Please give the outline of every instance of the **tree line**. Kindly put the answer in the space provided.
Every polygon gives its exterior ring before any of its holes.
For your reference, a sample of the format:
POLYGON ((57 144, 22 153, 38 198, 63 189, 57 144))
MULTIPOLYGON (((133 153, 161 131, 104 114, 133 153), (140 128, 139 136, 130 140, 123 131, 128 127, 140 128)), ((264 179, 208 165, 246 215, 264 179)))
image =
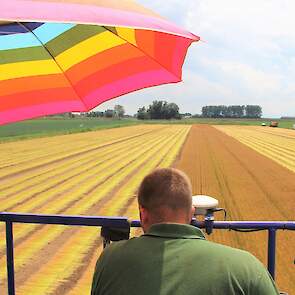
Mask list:
MULTIPOLYGON (((144 106, 139 108, 137 113, 133 116, 140 120, 153 120, 157 119, 166 120, 174 119, 191 118, 257 118, 261 118, 262 114, 262 110, 261 106, 257 105, 232 105, 228 106, 222 105, 216 105, 206 106, 202 107, 202 111, 201 115, 197 114, 193 115, 190 113, 179 114, 179 106, 175 103, 169 103, 163 100, 155 100, 147 107, 144 106)), ((86 117, 115 118, 120 119, 125 117, 125 110, 123 106, 119 105, 115 105, 113 109, 108 109, 104 111, 93 111, 85 113, 81 113, 81 115, 86 117)))
POLYGON ((228 106, 222 105, 218 105, 216 106, 204 106, 202 109, 202 117, 211 118, 261 118, 262 114, 262 110, 261 106, 257 105, 232 105, 228 106))
POLYGON ((147 108, 144 106, 138 109, 137 114, 137 119, 141 120, 152 119, 161 119, 165 120, 170 119, 181 119, 181 115, 179 113, 179 108, 177 104, 173 103, 168 103, 167 101, 155 100, 147 108))
POLYGON ((81 114, 84 115, 82 116, 94 118, 98 117, 103 118, 119 118, 119 119, 123 118, 125 114, 125 110, 123 106, 119 105, 115 105, 114 108, 115 109, 108 109, 104 111, 93 111, 81 114))

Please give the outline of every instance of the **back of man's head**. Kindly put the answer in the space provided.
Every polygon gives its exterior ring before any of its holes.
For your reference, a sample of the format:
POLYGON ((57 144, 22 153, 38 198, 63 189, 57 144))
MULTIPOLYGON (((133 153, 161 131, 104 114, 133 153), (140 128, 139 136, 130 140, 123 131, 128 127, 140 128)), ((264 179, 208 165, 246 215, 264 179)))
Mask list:
POLYGON ((185 223, 190 222, 192 209, 192 194, 190 181, 184 173, 176 169, 169 168, 155 170, 144 178, 139 188, 138 195, 138 202, 141 207, 146 209, 153 218, 153 223, 166 222, 178 222, 178 217, 182 217, 185 223))

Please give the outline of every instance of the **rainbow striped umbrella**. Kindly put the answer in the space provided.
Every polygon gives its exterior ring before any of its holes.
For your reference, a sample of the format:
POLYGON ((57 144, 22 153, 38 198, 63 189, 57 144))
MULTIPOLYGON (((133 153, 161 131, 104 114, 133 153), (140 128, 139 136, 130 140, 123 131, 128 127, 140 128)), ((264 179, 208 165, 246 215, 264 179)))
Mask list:
POLYGON ((129 0, 8 0, 1 3, 0 20, 0 124, 12 122, 45 115, 67 112, 85 112, 108 100, 139 89, 167 83, 173 83, 181 81, 181 74, 183 62, 188 48, 192 42, 199 41, 198 37, 174 25, 152 12, 129 0))

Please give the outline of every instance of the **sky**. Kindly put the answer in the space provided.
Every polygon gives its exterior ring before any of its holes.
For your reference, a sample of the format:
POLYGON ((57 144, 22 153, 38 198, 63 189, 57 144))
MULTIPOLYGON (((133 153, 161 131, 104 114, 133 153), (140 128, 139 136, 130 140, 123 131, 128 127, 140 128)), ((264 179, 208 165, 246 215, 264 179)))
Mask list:
POLYGON ((121 97, 101 105, 98 109, 112 108, 116 103, 124 106, 128 114, 135 114, 138 108, 144 105, 147 106, 155 99, 178 103, 181 112, 200 113, 203 105, 237 105, 257 104, 262 106, 264 117, 295 116, 295 19, 294 15, 295 7, 295 0, 165 0, 138 0, 136 1, 153 10, 182 27, 201 37, 202 42, 195 43, 190 47, 183 69, 183 82, 176 84, 170 84, 142 90, 121 97))

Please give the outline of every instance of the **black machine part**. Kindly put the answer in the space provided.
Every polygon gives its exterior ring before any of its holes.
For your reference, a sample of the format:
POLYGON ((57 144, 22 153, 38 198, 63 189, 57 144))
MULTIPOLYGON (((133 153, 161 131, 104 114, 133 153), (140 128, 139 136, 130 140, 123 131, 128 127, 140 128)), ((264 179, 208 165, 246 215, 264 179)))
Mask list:
POLYGON ((118 241, 123 240, 128 240, 130 236, 130 226, 122 228, 115 228, 107 227, 103 226, 101 229, 101 235, 103 239, 103 243, 104 247, 105 247, 110 244, 110 242, 118 241))

